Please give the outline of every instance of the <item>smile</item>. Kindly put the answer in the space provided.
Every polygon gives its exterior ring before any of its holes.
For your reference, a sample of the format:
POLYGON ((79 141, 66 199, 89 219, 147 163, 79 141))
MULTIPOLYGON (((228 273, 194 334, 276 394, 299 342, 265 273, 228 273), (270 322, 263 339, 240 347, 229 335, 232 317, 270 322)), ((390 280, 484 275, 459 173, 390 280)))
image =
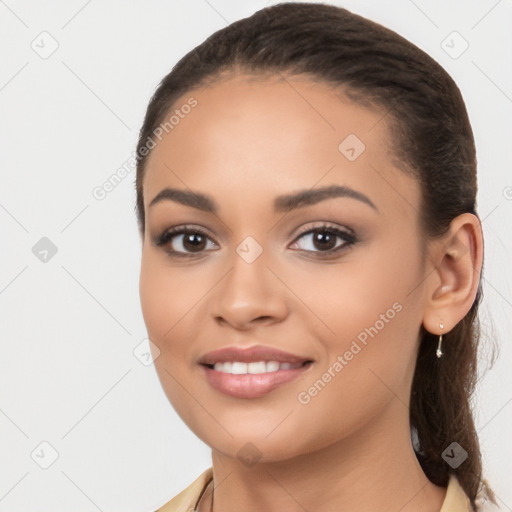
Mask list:
POLYGON ((206 380, 213 390, 232 397, 247 399, 259 398, 287 383, 299 378, 313 366, 313 361, 293 364, 287 362, 281 363, 274 361, 256 361, 248 363, 236 361, 230 362, 219 362, 212 365, 204 364, 200 365, 206 380))
POLYGON ((213 365, 213 370, 220 372, 236 375, 272 373, 281 370, 287 370, 299 368, 305 363, 292 364, 287 362, 269 361, 246 362, 236 361, 232 362, 228 361, 226 362, 218 362, 213 365))
POLYGON ((197 361, 206 381, 212 389, 226 395, 238 398, 256 398, 261 397, 281 386, 298 378, 311 368, 315 361, 307 356, 281 351, 273 346, 255 345, 248 347, 241 347, 232 345, 203 354, 197 361))

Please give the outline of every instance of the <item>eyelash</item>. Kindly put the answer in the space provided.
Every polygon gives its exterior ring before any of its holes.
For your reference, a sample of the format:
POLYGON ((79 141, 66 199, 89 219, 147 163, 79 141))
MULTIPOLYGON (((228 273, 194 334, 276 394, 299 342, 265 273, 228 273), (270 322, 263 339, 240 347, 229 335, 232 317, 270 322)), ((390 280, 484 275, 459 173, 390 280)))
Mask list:
MULTIPOLYGON (((356 237, 352 234, 327 223, 323 223, 317 226, 305 228, 299 232, 298 236, 294 239, 293 243, 297 242, 298 240, 306 235, 319 232, 325 232, 329 234, 333 234, 344 240, 345 243, 327 251, 310 251, 298 249, 308 253, 314 252, 318 258, 325 258, 344 249, 348 248, 357 242, 356 237)), ((199 228, 191 226, 180 226, 165 231, 156 237, 155 243, 158 247, 163 246, 173 239, 176 235, 189 234, 198 234, 210 240, 210 236, 203 230, 199 228)), ((187 258, 196 256, 201 254, 201 252, 195 253, 189 253, 165 249, 170 257, 187 258)))

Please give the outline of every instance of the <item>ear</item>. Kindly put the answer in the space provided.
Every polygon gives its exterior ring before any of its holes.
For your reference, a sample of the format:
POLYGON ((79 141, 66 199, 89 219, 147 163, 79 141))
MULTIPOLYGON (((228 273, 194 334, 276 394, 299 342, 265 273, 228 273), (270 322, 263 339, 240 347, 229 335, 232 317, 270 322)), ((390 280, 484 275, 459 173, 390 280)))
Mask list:
POLYGON ((478 288, 483 260, 483 235, 480 221, 477 216, 470 213, 465 213, 452 220, 448 234, 432 242, 429 253, 432 268, 426 282, 425 308, 423 318, 423 325, 428 332, 437 335, 448 332, 467 314, 475 299, 478 288), (440 328, 441 322, 444 327, 440 328))

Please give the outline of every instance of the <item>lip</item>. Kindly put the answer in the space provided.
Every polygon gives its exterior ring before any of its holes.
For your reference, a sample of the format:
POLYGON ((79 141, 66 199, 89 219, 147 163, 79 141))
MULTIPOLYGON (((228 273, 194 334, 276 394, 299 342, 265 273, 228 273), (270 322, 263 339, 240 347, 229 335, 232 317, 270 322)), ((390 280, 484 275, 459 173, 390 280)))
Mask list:
POLYGON ((243 362, 272 361, 276 361, 282 363, 287 362, 293 364, 297 364, 313 360, 310 358, 301 356, 265 346, 260 345, 256 345, 248 348, 227 347, 206 353, 198 359, 198 363, 204 365, 212 365, 218 362, 229 362, 238 361, 243 362))
POLYGON ((314 361, 310 358, 305 357, 264 346, 255 346, 242 349, 235 347, 228 347, 207 353, 200 358, 198 362, 209 384, 216 390, 230 396, 238 398, 257 398, 265 395, 282 385, 298 378, 311 367, 314 361), (299 367, 258 374, 232 374, 214 370, 210 366, 218 362, 255 362, 262 361, 276 361, 280 363, 289 363, 294 365, 304 363, 299 367))

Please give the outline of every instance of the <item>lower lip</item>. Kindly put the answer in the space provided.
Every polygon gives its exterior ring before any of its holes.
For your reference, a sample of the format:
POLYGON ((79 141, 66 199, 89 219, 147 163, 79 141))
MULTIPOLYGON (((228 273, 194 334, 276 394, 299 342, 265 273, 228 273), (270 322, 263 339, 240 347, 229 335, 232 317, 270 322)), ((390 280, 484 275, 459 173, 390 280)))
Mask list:
POLYGON ((311 367, 312 363, 309 362, 299 368, 283 370, 258 374, 244 374, 238 375, 216 371, 204 365, 201 365, 208 381, 213 388, 225 394, 239 398, 255 398, 260 397, 268 393, 286 383, 296 379, 311 367))

